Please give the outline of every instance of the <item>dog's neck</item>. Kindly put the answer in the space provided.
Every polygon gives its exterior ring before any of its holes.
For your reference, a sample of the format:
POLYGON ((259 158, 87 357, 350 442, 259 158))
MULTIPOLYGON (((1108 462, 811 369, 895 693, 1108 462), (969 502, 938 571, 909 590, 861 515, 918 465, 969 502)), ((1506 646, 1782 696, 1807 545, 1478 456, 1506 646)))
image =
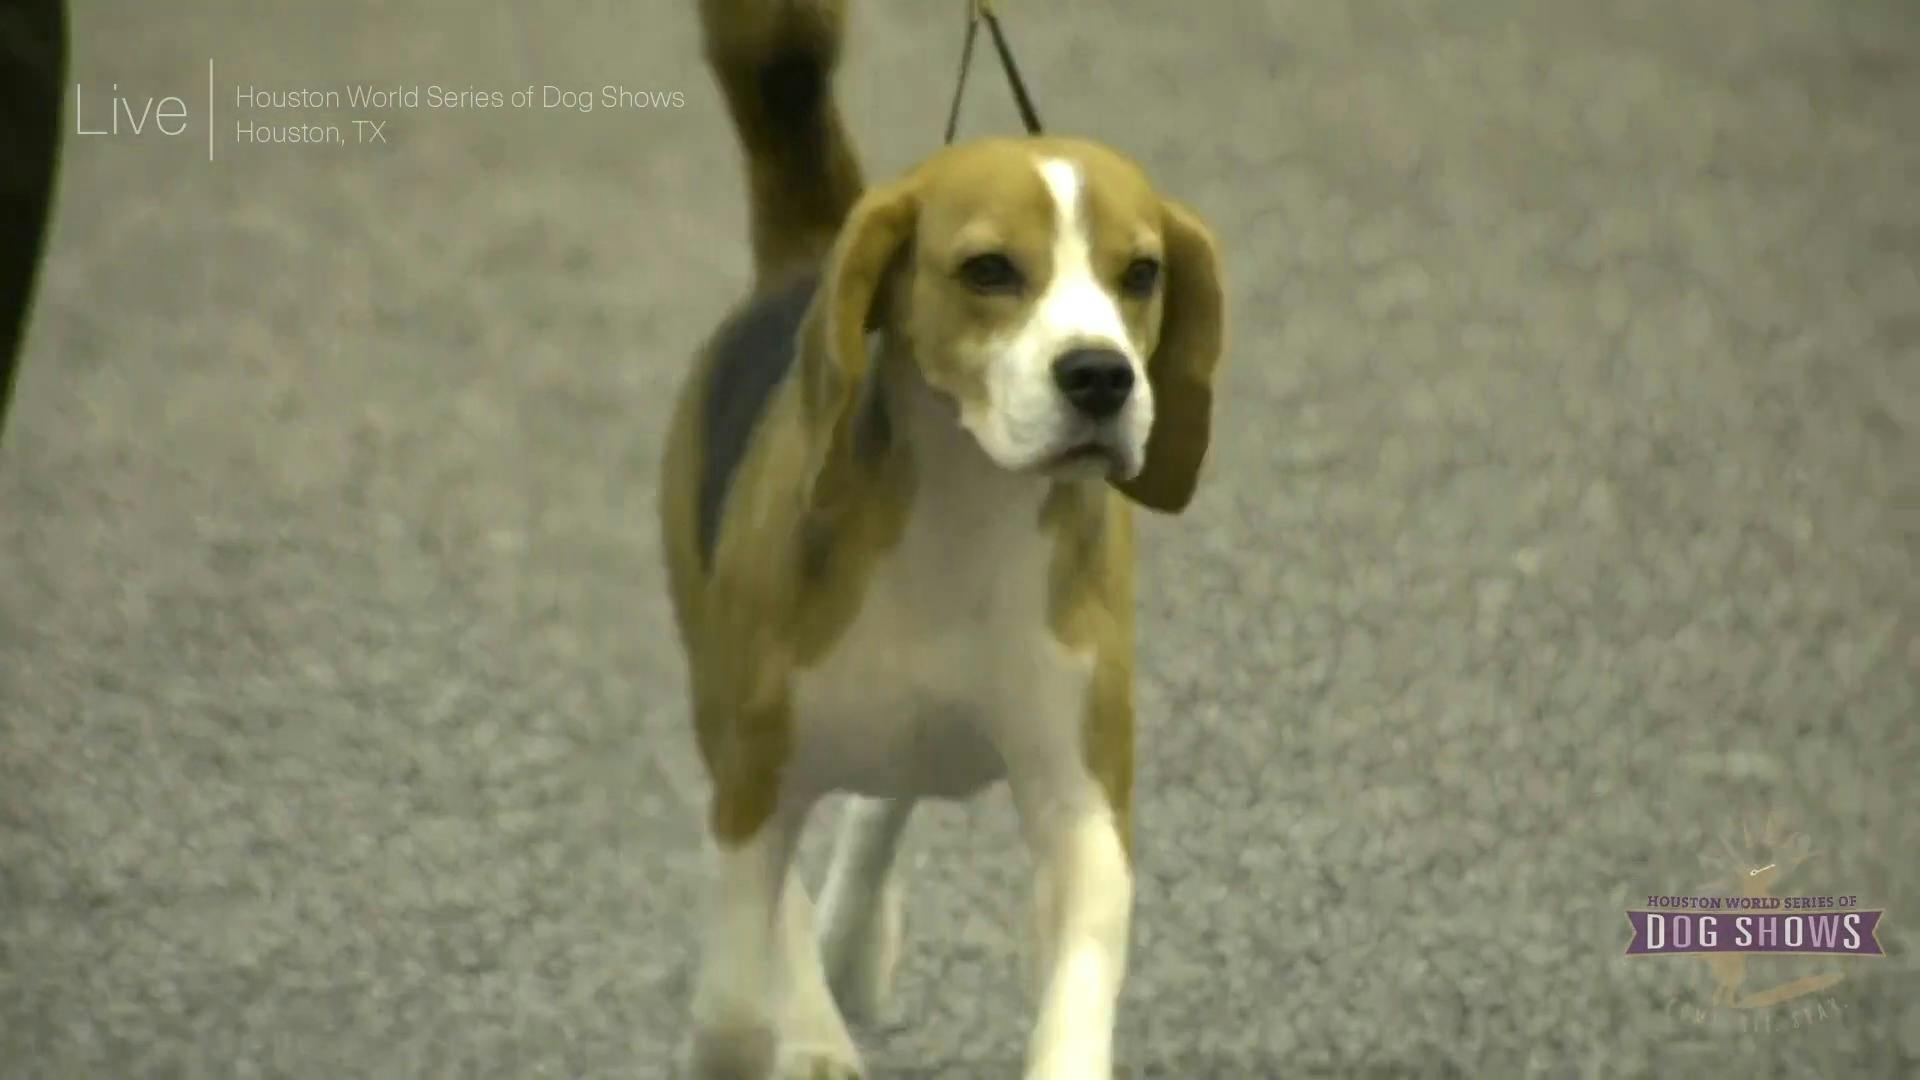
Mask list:
POLYGON ((929 385, 912 357, 902 349, 877 356, 871 369, 873 381, 860 429, 871 453, 895 455, 912 479, 905 525, 892 557, 898 575, 890 580, 899 603, 938 613, 960 625, 976 625, 979 620, 1002 616, 1024 620, 1040 616, 1027 610, 1043 596, 1051 545, 1042 517, 1050 495, 1066 482, 1037 472, 1014 472, 996 463, 961 422, 955 402, 929 385))

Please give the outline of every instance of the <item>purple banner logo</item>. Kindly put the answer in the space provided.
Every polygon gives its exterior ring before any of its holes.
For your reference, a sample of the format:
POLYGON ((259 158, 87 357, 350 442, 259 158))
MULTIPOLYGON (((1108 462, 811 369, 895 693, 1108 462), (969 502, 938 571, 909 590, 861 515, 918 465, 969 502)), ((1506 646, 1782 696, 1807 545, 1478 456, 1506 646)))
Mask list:
POLYGON ((1884 956, 1876 932, 1883 910, 1854 910, 1803 912, 1781 911, 1729 911, 1715 912, 1630 910, 1626 913, 1633 932, 1625 955, 1750 953, 1754 954, 1884 956))

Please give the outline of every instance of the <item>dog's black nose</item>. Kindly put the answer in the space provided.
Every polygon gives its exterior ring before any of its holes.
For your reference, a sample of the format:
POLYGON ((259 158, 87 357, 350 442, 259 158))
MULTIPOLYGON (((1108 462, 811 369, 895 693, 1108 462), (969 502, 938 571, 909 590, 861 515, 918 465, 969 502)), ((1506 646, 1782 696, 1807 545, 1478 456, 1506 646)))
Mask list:
POLYGON ((1104 420, 1117 413, 1126 400, 1133 386, 1134 378, 1131 364, 1121 352, 1107 348, 1083 348, 1067 352, 1053 363, 1054 380, 1069 402, 1082 414, 1096 420, 1104 420))

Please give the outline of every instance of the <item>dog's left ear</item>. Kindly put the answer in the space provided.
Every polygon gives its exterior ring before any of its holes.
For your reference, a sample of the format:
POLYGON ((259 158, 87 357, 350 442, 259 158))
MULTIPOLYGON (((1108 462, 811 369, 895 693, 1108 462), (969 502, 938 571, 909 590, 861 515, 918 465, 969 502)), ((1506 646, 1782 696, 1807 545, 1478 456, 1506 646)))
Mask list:
POLYGON ((866 331, 876 328, 885 299, 884 281, 911 239, 917 216, 918 193, 909 179, 869 191, 853 206, 826 260, 822 276, 800 331, 800 372, 808 438, 809 502, 821 510, 837 504, 851 478, 854 413, 869 371, 866 331))
POLYGON ((1160 337, 1146 367, 1154 398, 1155 416, 1147 444, 1143 469, 1131 480, 1115 481, 1115 486, 1135 502, 1155 511, 1178 514, 1193 498, 1210 437, 1214 381, 1224 347, 1225 299, 1217 250, 1212 234, 1192 211, 1169 199, 1162 204, 1165 290, 1160 337))
POLYGON ((812 301, 801 324, 801 400, 806 418, 806 472, 808 476, 808 503, 817 510, 841 503, 856 467, 852 450, 854 414, 869 375, 865 333, 876 328, 885 299, 885 280, 913 237, 921 196, 911 178, 869 190, 854 204, 832 245, 812 301))

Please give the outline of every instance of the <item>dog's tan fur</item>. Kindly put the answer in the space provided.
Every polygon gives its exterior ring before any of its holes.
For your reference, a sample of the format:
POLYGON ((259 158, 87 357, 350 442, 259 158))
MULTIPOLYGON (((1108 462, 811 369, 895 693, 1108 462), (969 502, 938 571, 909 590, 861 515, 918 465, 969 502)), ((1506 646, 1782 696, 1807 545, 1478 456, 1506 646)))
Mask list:
MULTIPOLYGON (((956 286, 949 268, 972 251, 1010 251, 1045 281, 1050 238, 1063 224, 1033 162, 1044 157, 1073 163, 1082 179, 1091 263, 1101 277, 1116 275, 1143 251, 1165 262, 1164 288, 1118 304, 1127 334, 1141 346, 1158 411, 1139 474, 1111 481, 1064 476, 1051 480, 1030 527, 1053 545, 1043 610, 1053 637, 1067 653, 1092 657, 1080 739, 1085 768, 1103 793, 1124 850, 1129 846, 1132 764, 1133 551, 1130 500, 1166 513, 1182 510, 1192 496, 1208 438, 1214 369, 1222 348, 1222 293, 1213 241, 1193 213, 1157 194, 1136 166, 1100 144, 1063 138, 983 140, 945 149, 899 180, 867 191, 827 80, 801 131, 786 128, 763 92, 771 64, 798 57, 831 72, 840 56, 845 0, 700 0, 706 51, 746 154, 756 298, 802 274, 818 273, 821 283, 803 320, 795 366, 771 394, 739 462, 710 554, 703 553, 697 524, 712 351, 704 352, 677 403, 660 476, 662 525, 677 623, 689 661, 696 738, 713 786, 708 828, 720 851, 740 849, 758 839, 783 807, 801 806, 822 794, 787 769, 796 749, 795 680, 824 663, 859 616, 879 568, 898 544, 919 500, 939 498, 945 461, 917 459, 914 440, 898 434, 877 444, 862 425, 867 387, 921 384, 956 406, 984 401, 983 345, 1029 319, 1032 296, 980 296, 956 286), (874 358, 866 337, 875 329, 885 343, 874 358)), ((772 1061, 762 1052, 743 1065, 697 1064, 705 1075, 750 1075, 772 1061)))

